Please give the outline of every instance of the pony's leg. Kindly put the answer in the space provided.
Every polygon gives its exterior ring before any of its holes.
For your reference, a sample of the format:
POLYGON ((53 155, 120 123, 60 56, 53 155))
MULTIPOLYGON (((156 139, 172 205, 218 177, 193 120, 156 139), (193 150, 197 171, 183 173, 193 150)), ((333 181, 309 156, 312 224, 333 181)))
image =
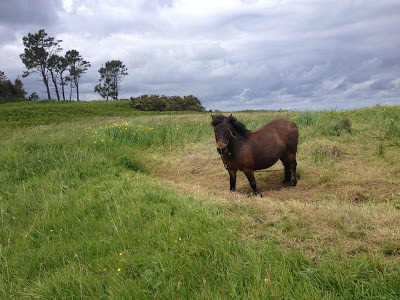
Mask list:
POLYGON ((228 169, 228 170, 230 177, 230 191, 233 192, 236 190, 236 180, 237 170, 232 169, 228 169))
POLYGON ((245 174, 249 182, 252 189, 253 189, 254 195, 260 195, 260 193, 257 188, 256 183, 255 177, 254 175, 254 171, 252 170, 250 171, 243 171, 245 174))
POLYGON ((288 186, 290 182, 291 177, 291 173, 289 160, 286 154, 281 157, 281 160, 284 166, 285 178, 284 176, 283 184, 284 186, 288 186))
POLYGON ((296 170, 297 164, 295 157, 295 155, 293 155, 293 157, 290 161, 288 165, 288 181, 286 182, 286 186, 296 186, 297 184, 296 170))
POLYGON ((284 155, 281 159, 285 169, 285 177, 283 183, 284 186, 296 186, 297 182, 296 173, 296 168, 297 164, 295 156, 295 154, 291 154, 287 155, 284 155))
POLYGON ((291 176, 291 173, 289 164, 284 162, 283 164, 284 164, 285 177, 283 183, 284 186, 290 185, 289 184, 291 176))
POLYGON ((296 160, 294 158, 294 160, 290 162, 290 175, 289 186, 296 186, 297 184, 296 170, 297 164, 296 160))

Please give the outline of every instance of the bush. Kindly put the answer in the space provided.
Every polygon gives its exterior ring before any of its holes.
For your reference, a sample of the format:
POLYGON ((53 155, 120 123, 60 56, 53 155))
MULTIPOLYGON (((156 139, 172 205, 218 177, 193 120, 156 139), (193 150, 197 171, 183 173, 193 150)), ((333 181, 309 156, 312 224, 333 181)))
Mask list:
POLYGON ((23 88, 23 84, 21 80, 19 78, 15 79, 14 84, 9 80, 7 78, 4 73, 5 72, 0 71, 0 103, 15 102, 17 102, 24 101, 26 92, 23 88))
POLYGON ((205 111, 205 109, 198 98, 191 95, 182 97, 178 96, 171 96, 147 95, 143 95, 138 97, 131 97, 132 107, 135 109, 143 111, 196 111, 201 112, 205 111))
POLYGON ((33 92, 27 99, 29 101, 37 101, 39 100, 39 96, 35 93, 37 92, 33 92))

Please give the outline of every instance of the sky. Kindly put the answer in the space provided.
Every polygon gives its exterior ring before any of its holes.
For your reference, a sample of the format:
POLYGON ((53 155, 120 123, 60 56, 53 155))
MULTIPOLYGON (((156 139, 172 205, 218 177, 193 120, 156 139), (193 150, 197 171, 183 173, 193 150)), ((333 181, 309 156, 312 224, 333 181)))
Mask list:
MULTIPOLYGON (((130 73, 120 85, 120 98, 129 98, 144 94, 196 96, 208 110, 233 111, 251 109, 275 110, 280 109, 309 110, 352 109, 373 106, 377 104, 388 105, 400 104, 400 0, 394 0, 323 0, 106 0, 0 0, 0 70, 13 82, 19 75, 28 94, 35 92, 43 99, 47 98, 44 85, 38 76, 21 77, 26 68, 19 57, 24 50, 22 38, 43 28, 48 35, 62 41, 63 55, 67 50, 76 49, 92 66, 82 77, 79 88, 81 100, 101 100, 100 95, 94 92, 94 87, 99 83, 100 75, 98 71, 108 60, 121 60, 130 73)), ((51 97, 56 97, 54 90, 51 97)))

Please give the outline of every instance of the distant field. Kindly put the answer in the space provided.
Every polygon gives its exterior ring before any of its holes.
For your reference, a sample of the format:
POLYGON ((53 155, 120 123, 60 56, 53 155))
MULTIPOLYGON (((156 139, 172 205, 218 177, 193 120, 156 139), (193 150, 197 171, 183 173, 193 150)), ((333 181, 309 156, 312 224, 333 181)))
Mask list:
POLYGON ((291 189, 282 188, 283 171, 280 162, 267 171, 256 173, 258 186, 264 197, 253 197, 245 175, 238 176, 237 193, 229 193, 229 178, 215 149, 210 113, 176 114, 144 114, 130 109, 128 101, 117 102, 67 103, 19 103, 0 105, 0 198, 1 220, 0 243, 0 299, 51 299, 55 298, 76 299, 247 299, 400 299, 400 106, 379 106, 356 110, 315 112, 309 111, 272 111, 234 112, 235 116, 253 131, 273 118, 288 118, 297 124, 300 134, 298 157, 298 187, 291 189))
POLYGON ((102 116, 124 116, 145 115, 164 114, 159 112, 145 112, 137 111, 131 108, 131 104, 129 100, 113 101, 96 101, 88 102, 64 101, 58 102, 51 100, 46 100, 42 101, 29 101, 5 104, 0 106, 0 128, 6 128, 23 127, 35 125, 57 124, 68 121, 74 121, 85 120, 102 116))

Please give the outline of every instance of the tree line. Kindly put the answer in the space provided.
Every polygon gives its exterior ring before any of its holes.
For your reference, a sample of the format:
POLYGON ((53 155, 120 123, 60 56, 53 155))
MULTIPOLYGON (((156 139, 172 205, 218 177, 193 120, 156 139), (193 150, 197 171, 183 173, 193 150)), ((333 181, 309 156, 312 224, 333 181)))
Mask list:
POLYGON ((53 37, 49 37, 44 29, 40 29, 38 33, 34 34, 29 33, 28 36, 23 37, 24 52, 19 56, 27 69, 22 76, 24 78, 32 74, 38 75, 44 84, 47 92, 48 99, 52 99, 51 94, 50 83, 52 83, 58 100, 66 100, 65 92, 65 88, 68 84, 70 88, 70 93, 69 97, 71 101, 73 88, 75 88, 77 101, 79 101, 79 82, 81 77, 88 69, 91 65, 89 61, 84 60, 77 50, 69 50, 63 55, 59 55, 62 49, 60 46, 61 40, 57 40, 53 37))
MULTIPOLYGON (((27 70, 23 72, 22 77, 24 78, 31 75, 35 75, 40 77, 46 89, 48 99, 52 99, 51 95, 54 90, 58 101, 63 100, 71 100, 74 89, 76 93, 76 100, 79 101, 79 85, 81 78, 91 66, 91 63, 83 58, 79 52, 75 49, 69 50, 62 54, 61 44, 62 40, 57 40, 53 37, 48 36, 44 29, 40 29, 37 33, 30 33, 23 38, 24 52, 20 57, 27 70)), ((178 96, 173 96, 144 95, 131 98, 132 107, 139 110, 148 111, 206 111, 199 99, 191 95, 182 97, 178 96)), ((106 62, 98 71, 100 74, 99 84, 94 87, 94 91, 107 100, 118 100, 120 86, 125 77, 128 75, 128 68, 119 60, 112 60, 106 62)), ((11 102, 24 99, 26 93, 23 87, 22 81, 18 78, 13 83, 5 76, 4 72, 0 71, 0 103, 11 102)), ((39 100, 38 95, 34 92, 26 100, 39 100)))
MULTIPOLYGON (((62 50, 60 44, 62 41, 48 36, 44 29, 40 29, 37 33, 33 34, 29 33, 28 36, 23 37, 24 52, 19 56, 27 69, 22 76, 24 78, 32 74, 39 76, 46 89, 48 99, 52 99, 51 94, 51 83, 56 94, 57 100, 66 100, 66 87, 69 87, 69 100, 72 100, 72 94, 74 89, 76 93, 76 100, 79 101, 79 85, 82 75, 91 67, 91 63, 83 58, 78 51, 74 49, 66 51, 64 55, 59 55, 62 50)), ((112 60, 105 63, 98 71, 101 76, 99 80, 100 82, 93 90, 97 92, 104 98, 118 99, 118 93, 121 83, 126 75, 128 75, 126 66, 120 60, 112 60)))
POLYGON ((130 100, 133 108, 138 110, 147 111, 197 111, 201 112, 206 110, 205 109, 198 98, 192 95, 182 97, 176 96, 143 95, 138 97, 131 97, 130 100))

